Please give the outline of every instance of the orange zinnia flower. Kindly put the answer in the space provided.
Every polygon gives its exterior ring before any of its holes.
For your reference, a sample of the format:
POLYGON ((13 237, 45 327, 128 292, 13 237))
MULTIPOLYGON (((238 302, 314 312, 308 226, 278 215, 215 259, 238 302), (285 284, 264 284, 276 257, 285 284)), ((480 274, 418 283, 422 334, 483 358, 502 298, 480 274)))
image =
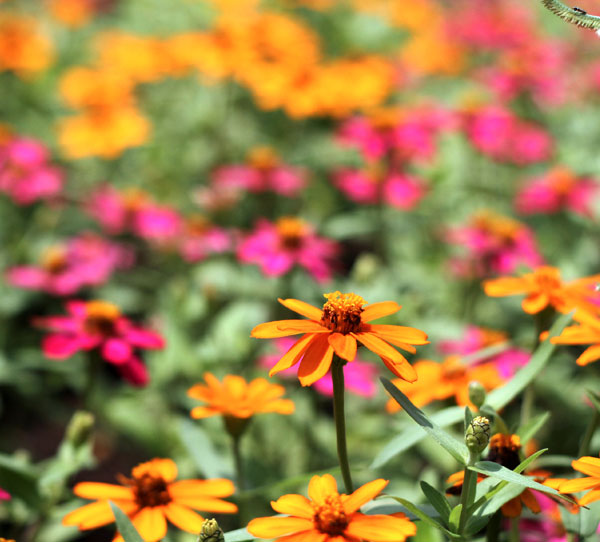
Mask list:
POLYGON ((336 481, 330 474, 313 476, 309 484, 308 493, 310 499, 298 494, 285 495, 270 504, 276 512, 290 515, 286 517, 269 517, 253 519, 248 525, 248 530, 253 536, 289 542, 309 541, 314 542, 353 542, 364 539, 373 542, 402 542, 409 536, 416 534, 416 526, 402 514, 389 515, 365 515, 358 512, 359 507, 377 496, 388 483, 388 480, 378 479, 364 485, 349 495, 338 493, 336 481))
POLYGON ((559 485, 558 490, 562 493, 571 493, 586 490, 591 490, 580 499, 578 499, 578 504, 584 506, 600 499, 600 458, 585 456, 572 462, 572 467, 576 470, 587 475, 587 477, 570 480, 565 481, 559 485))
MULTIPOLYGON (((63 518, 63 526, 77 526, 81 531, 100 527, 115 521, 109 502, 113 502, 127 514, 145 542, 155 542, 163 538, 167 532, 167 520, 181 529, 190 532, 199 533, 204 519, 192 509, 220 513, 237 513, 237 505, 220 499, 234 494, 234 485, 230 480, 224 479, 174 481, 177 475, 177 467, 171 459, 152 459, 133 468, 131 478, 120 476, 121 485, 91 482, 80 482, 74 488, 74 493, 80 497, 98 500, 73 511, 63 518)), ((112 542, 124 542, 119 534, 112 542)))
MULTIPOLYGON (((484 288, 486 295, 494 297, 500 297, 518 294, 527 294, 522 303, 522 309, 529 314, 537 314, 549 306, 564 314, 575 308, 581 308, 593 312, 598 312, 600 306, 592 302, 595 293, 593 288, 600 280, 600 275, 590 276, 567 283, 563 283, 560 276, 560 271, 556 268, 548 266, 543 266, 535 269, 532 273, 528 273, 519 278, 513 277, 503 277, 484 281, 484 288)), ((597 293, 594 298, 598 299, 597 293)))
POLYGON ((375 325, 368 322, 397 312, 401 307, 393 301, 375 303, 363 308, 366 303, 363 298, 353 293, 342 294, 338 291, 323 295, 328 300, 320 309, 296 299, 278 299, 284 306, 310 319, 307 320, 285 320, 270 322, 258 325, 251 331, 251 336, 258 338, 276 338, 300 334, 304 334, 288 351, 270 371, 270 376, 288 368, 299 362, 298 377, 303 386, 310 385, 325 375, 331 366, 334 353, 343 359, 350 362, 355 359, 358 341, 379 356, 387 367, 398 377, 411 382, 417 380, 417 374, 402 354, 388 343, 413 353, 417 352, 412 345, 428 344, 427 336, 423 331, 410 327, 390 325, 375 325))
POLYGON ((550 342, 554 344, 567 344, 571 345, 590 344, 590 346, 577 358, 576 363, 581 366, 584 366, 600 359, 600 318, 583 311, 579 311, 574 314, 574 319, 580 323, 580 325, 566 327, 559 336, 550 338, 550 342))
MULTIPOLYGON (((464 365, 458 356, 449 356, 443 363, 427 360, 418 361, 414 366, 418 376, 418 382, 410 383, 400 380, 394 380, 393 383, 418 407, 424 406, 435 400, 444 400, 454 395, 458 406, 470 405, 468 387, 470 381, 478 381, 488 391, 500 385, 503 381, 494 362, 471 366, 464 365)), ((392 413, 397 411, 402 407, 391 398, 386 405, 387 412, 392 413)))
POLYGON ((242 376, 232 375, 226 375, 221 383, 212 373, 205 373, 204 378, 207 385, 197 384, 188 390, 188 396, 206 402, 207 406, 198 406, 192 409, 191 414, 192 418, 204 418, 219 414, 225 417, 242 418, 249 418, 258 413, 275 412, 281 414, 290 414, 294 412, 294 403, 289 399, 281 399, 286 390, 283 386, 271 384, 265 378, 257 378, 248 383, 242 376))

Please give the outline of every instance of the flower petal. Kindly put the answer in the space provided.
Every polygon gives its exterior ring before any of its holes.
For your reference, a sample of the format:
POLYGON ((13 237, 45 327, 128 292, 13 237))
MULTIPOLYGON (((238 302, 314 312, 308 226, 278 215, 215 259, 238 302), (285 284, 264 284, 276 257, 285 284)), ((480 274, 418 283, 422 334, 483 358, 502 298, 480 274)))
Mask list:
POLYGON ((560 493, 573 493, 589 489, 596 488, 597 485, 600 490, 600 479, 589 477, 584 478, 578 478, 569 480, 559 485, 559 489, 560 493))
POLYGON ((533 493, 530 489, 525 489, 521 495, 522 503, 534 513, 540 513, 541 507, 538 501, 533 493))
POLYGON ((161 505, 160 507, 154 507, 144 508, 132 518, 132 522, 138 532, 145 542, 157 542, 163 538, 167 532, 167 524, 163 508, 161 505))
POLYGON ((360 332, 353 335, 370 350, 379 355, 387 367, 397 376, 412 383, 417 380, 417 375, 415 370, 401 354, 385 341, 373 334, 360 332))
POLYGON ((313 529, 313 521, 305 518, 289 517, 265 517, 251 520, 246 529, 254 536, 258 538, 273 538, 284 535, 296 533, 313 529))
POLYGON ((574 460, 571 465, 574 469, 579 471, 589 476, 595 477, 599 479, 598 483, 600 483, 600 458, 587 456, 583 456, 577 460, 574 460))
POLYGON ((131 488, 119 485, 95 482, 79 482, 73 489, 74 494, 80 497, 89 499, 126 500, 134 500, 135 496, 131 488))
POLYGON ((307 386, 312 384, 324 376, 330 368, 333 357, 334 350, 329 344, 328 339, 328 335, 320 334, 312 341, 301 362, 298 371, 298 377, 302 386, 307 386))
POLYGON ((395 302, 391 301, 386 301, 384 302, 374 303, 366 307, 361 314, 361 321, 364 323, 390 315, 398 312, 402 307, 395 302))
POLYGON ((360 539, 367 539, 371 542, 400 542, 406 539, 406 537, 416 535, 416 526, 409 519, 383 515, 365 515, 357 513, 352 518, 344 533, 360 539))
POLYGON ((353 361, 356 355, 357 347, 356 339, 352 336, 339 333, 334 333, 328 336, 328 342, 333 348, 336 354, 341 358, 348 361, 353 361))
POLYGON ((296 364, 305 353, 314 340, 319 336, 315 334, 306 334, 297 341, 294 344, 269 372, 269 377, 296 364))
POLYGON ((506 517, 515 518, 521 515, 522 510, 522 506, 520 496, 517 496, 504 504, 501 508, 502 512, 506 517))
POLYGON ((385 340, 391 342, 397 342, 415 345, 423 345, 429 343, 427 334, 420 330, 412 327, 391 325, 369 325, 369 328, 364 331, 371 331, 385 340))
POLYGON ((216 513, 235 513, 238 511, 238 507, 233 503, 213 497, 207 497, 199 496, 201 497, 187 498, 177 498, 176 502, 184 506, 197 510, 216 513))
POLYGON ((362 486, 356 490, 344 500, 343 505, 344 505, 344 509, 347 515, 357 511, 362 505, 368 502, 378 495, 387 485, 390 481, 382 479, 377 479, 362 486))
POLYGON ((337 483, 334 477, 328 473, 322 476, 316 475, 311 478, 308 488, 308 495, 310 499, 318 504, 323 503, 328 495, 334 494, 338 494, 337 483))
POLYGON ((107 500, 102 500, 85 505, 65 515, 61 523, 66 526, 76 526, 83 530, 90 529, 111 523, 115 521, 113 513, 107 500), (82 525, 90 525, 87 527, 82 527, 82 525))
POLYGON ((322 310, 307 303, 296 299, 280 299, 279 297, 278 301, 287 308, 299 314, 317 322, 321 320, 323 314, 322 310))
POLYGON ((191 480, 181 480, 170 484, 168 489, 169 493, 173 499, 177 500, 181 498, 212 497, 227 497, 233 494, 235 490, 234 483, 230 480, 222 478, 217 479, 201 480, 189 479, 191 480))
POLYGON ((271 504, 272 508, 277 512, 283 514, 288 514, 293 516, 307 519, 311 519, 314 515, 314 511, 309 500, 302 495, 294 494, 289 494, 281 497, 276 501, 272 501, 271 504))
POLYGON ((585 495, 578 501, 581 506, 585 506, 595 501, 600 500, 600 488, 596 489, 589 492, 585 495))
POLYGON ((318 323, 310 320, 279 320, 260 324, 251 331, 251 336, 255 338, 279 338, 304 333, 321 333, 329 331, 318 323))
POLYGON ((505 277, 487 280, 483 282, 483 288, 486 294, 487 295, 493 297, 500 297, 513 295, 523 293, 527 291, 529 287, 529 283, 525 278, 505 277))
POLYGON ((578 357, 576 361, 577 365, 584 366, 600 359, 600 344, 596 345, 593 345, 589 347, 578 357))
POLYGON ((190 413, 191 417, 195 419, 201 419, 213 416, 221 413, 221 410, 212 407, 204 406, 197 406, 192 409, 190 413))
MULTIPOLYGON (((327 533, 322 533, 315 529, 312 530, 296 533, 277 538, 277 542, 330 542, 335 539, 332 539, 327 533)), ((341 537, 341 542, 347 542, 346 537, 341 537)))
POLYGON ((536 314, 543 310, 548 304, 550 300, 547 294, 543 293, 535 293, 523 299, 522 303, 522 307, 525 312, 529 314, 536 314))
POLYGON ((163 509, 166 518, 177 527, 188 532, 199 533, 201 529, 204 520, 202 516, 186 507, 174 502, 169 502, 163 509))
POLYGON ((103 358, 112 363, 117 364, 126 363, 131 358, 132 352, 131 346, 124 340, 117 338, 109 338, 102 344, 102 354, 103 358))

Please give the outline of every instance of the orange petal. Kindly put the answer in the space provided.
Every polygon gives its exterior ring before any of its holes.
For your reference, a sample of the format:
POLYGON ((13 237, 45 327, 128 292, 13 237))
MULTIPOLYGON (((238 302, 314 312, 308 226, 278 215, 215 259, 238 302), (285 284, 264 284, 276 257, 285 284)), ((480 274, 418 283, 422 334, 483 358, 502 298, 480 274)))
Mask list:
POLYGON ((281 320, 260 324, 251 331, 251 336, 255 338, 276 338, 289 336, 302 333, 309 333, 327 332, 328 330, 316 322, 309 320, 281 320))
POLYGON ((334 494, 338 494, 337 483, 334 477, 328 473, 322 476, 316 475, 311 478, 308 488, 308 495, 310 499, 318 504, 323 503, 328 495, 334 494))
POLYGON ((316 340, 319 335, 313 334, 306 334, 297 341, 294 344, 269 372, 269 377, 296 364, 305 353, 314 340, 316 340))
POLYGON ((296 533, 277 538, 277 542, 331 542, 335 540, 337 542, 347 542, 347 539, 344 537, 339 537, 331 538, 327 533, 322 533, 315 529, 312 530, 296 533))
POLYGON ((232 495, 235 490, 234 483, 227 479, 193 480, 182 480, 169 484, 168 491, 172 498, 176 500, 180 498, 213 497, 226 497, 232 495))
POLYGON ((525 278, 504 277, 494 279, 483 281, 483 287, 486 295, 493 297, 500 297, 513 295, 523 293, 527 291, 529 287, 529 283, 525 278))
POLYGON ((346 335, 339 333, 334 333, 329 335, 328 342, 333 348, 336 354, 341 358, 348 361, 353 361, 356 355, 357 347, 356 339, 350 335, 346 335))
POLYGON ((169 502, 163 509, 166 518, 177 527, 185 531, 195 533, 199 533, 201 529, 204 520, 203 517, 186 507, 174 502, 169 502))
POLYGON ((248 524, 247 529, 252 535, 258 538, 265 538, 267 539, 289 534, 310 530, 313 528, 313 521, 308 519, 293 517, 266 517, 264 518, 258 518, 254 519, 248 524))
POLYGON ((522 511, 522 506, 521 501, 519 495, 506 503, 501 507, 502 513, 507 517, 514 518, 519 517, 522 511))
POLYGON ((135 498, 134 494, 131 488, 113 484, 90 482, 79 482, 73 489, 74 494, 80 497, 89 499, 124 500, 134 500, 135 498))
POLYGON ((564 329, 560 335, 552 338, 551 342, 554 344, 587 344, 600 342, 600 334, 595 329, 591 329, 582 325, 577 326, 570 326, 564 329))
POLYGON ((589 347, 577 358, 576 363, 581 366, 584 366, 600 359, 600 345, 594 345, 589 347))
POLYGON ((371 331, 386 340, 416 345, 423 345, 429 343, 427 334, 419 329, 405 326, 387 325, 380 325, 372 324, 364 331, 371 331))
POLYGON ((411 383, 417 381, 418 376, 415 370, 402 355, 400 362, 383 357, 381 358, 383 362, 386 366, 392 373, 400 378, 405 381, 411 383))
POLYGON ((271 401, 266 405, 260 409, 260 412, 273 412, 278 413, 284 415, 289 415, 295 412, 295 405, 293 401, 289 399, 279 399, 281 400, 271 401))
POLYGON ((600 489, 596 489, 589 492, 585 495, 578 501, 581 506, 585 506, 597 500, 600 500, 600 489))
POLYGON ((164 507, 160 506, 158 507, 154 507, 144 508, 132 518, 132 522, 138 532, 145 542, 157 542, 166 536, 167 529, 167 524, 163 510, 164 507))
POLYGON ((536 314, 542 311, 549 303, 549 298, 546 294, 542 293, 535 293, 523 299, 522 303, 522 307, 525 312, 529 314, 536 314))
POLYGON ((87 529, 90 529, 114 522, 115 519, 108 501, 104 500, 85 505, 67 514, 62 520, 62 524, 66 526, 75 526, 80 527, 83 531, 87 528, 80 526, 86 524, 90 525, 87 529))
POLYGON ((589 489, 595 488, 597 485, 600 490, 600 479, 597 478, 587 477, 585 478, 578 478, 569 480, 559 485, 559 489, 560 493, 573 493, 589 489))
POLYGON ((279 297, 278 301, 287 308, 299 314, 317 322, 321 320, 323 314, 322 310, 307 303, 296 299, 280 299, 279 297))
POLYGON ((538 501, 533 493, 530 489, 525 489, 521 496, 522 503, 534 513, 541 513, 541 507, 538 501))
POLYGON ((211 407, 199 406, 193 408, 190 413, 191 417, 195 419, 200 419, 210 417, 221 413, 221 410, 211 407))
POLYGON ((380 318, 393 314, 397 312, 402 308, 396 302, 390 301, 385 301, 371 304, 366 307, 361 314, 361 321, 364 323, 380 318))
POLYGON ((196 497, 194 498, 177 498, 175 502, 182 505, 201 511, 219 513, 235 513, 238 511, 238 507, 234 504, 230 502, 215 498, 207 497, 196 497))
POLYGON ((579 471, 587 475, 599 478, 599 484, 600 482, 600 458, 587 456, 583 456, 577 460, 572 461, 571 465, 574 469, 579 471))
POLYGON ((302 386, 307 386, 312 384, 324 376, 328 371, 331 365, 334 350, 329 344, 327 335, 320 334, 314 339, 307 350, 300 364, 298 371, 298 377, 302 386))
POLYGON ((360 539, 367 539, 371 542, 400 542, 404 540, 408 537, 416 534, 416 526, 409 519, 382 515, 365 515, 356 513, 352 518, 344 533, 360 539))
POLYGON ((358 510, 361 506, 374 498, 386 487, 389 482, 388 480, 381 479, 377 479, 366 484, 357 489, 343 501, 345 513, 349 515, 358 510))
POLYGON ((417 375, 414 369, 401 354, 385 341, 373 334, 365 333, 360 333, 354 334, 358 340, 370 350, 379 355, 390 370, 399 377, 410 382, 417 380, 417 375))
POLYGON ((134 478, 140 477, 147 473, 154 476, 162 477, 165 482, 169 482, 175 479, 177 475, 177 465, 170 459, 155 458, 153 460, 140 464, 132 469, 132 474, 134 478))
POLYGON ((307 519, 312 519, 314 515, 314 511, 308 499, 302 495, 294 494, 289 494, 281 497, 276 501, 272 501, 271 505, 274 510, 279 513, 307 519))

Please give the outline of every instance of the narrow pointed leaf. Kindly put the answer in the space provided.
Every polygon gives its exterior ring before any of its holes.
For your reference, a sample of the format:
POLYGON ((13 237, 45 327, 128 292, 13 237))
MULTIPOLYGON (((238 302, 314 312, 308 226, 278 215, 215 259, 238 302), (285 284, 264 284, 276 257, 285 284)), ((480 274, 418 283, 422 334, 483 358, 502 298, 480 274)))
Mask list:
POLYGON ((144 542, 143 538, 141 537, 128 517, 114 502, 108 501, 115 517, 117 528, 119 532, 122 536, 125 542, 144 542))
POLYGON ((462 510, 462 504, 457 504, 452 510, 449 517, 449 527, 452 532, 457 533, 459 528, 460 517, 462 510))
POLYGON ((464 412, 464 432, 466 433, 468 427, 473 419, 473 414, 468 406, 466 406, 464 412))
POLYGON ((441 531, 451 538, 458 538, 458 536, 447 529, 442 525, 436 521, 418 507, 410 502, 404 499, 397 497, 391 497, 398 502, 403 506, 411 513, 416 517, 433 527, 441 531))
POLYGON ((517 431, 517 434, 520 438, 522 446, 524 445, 535 436, 536 433, 543 427, 550 417, 550 412, 545 412, 535 417, 517 431))
POLYGON ((425 481, 421 481, 420 486, 425 496, 438 513, 447 526, 449 517, 451 511, 451 507, 444 495, 425 481))

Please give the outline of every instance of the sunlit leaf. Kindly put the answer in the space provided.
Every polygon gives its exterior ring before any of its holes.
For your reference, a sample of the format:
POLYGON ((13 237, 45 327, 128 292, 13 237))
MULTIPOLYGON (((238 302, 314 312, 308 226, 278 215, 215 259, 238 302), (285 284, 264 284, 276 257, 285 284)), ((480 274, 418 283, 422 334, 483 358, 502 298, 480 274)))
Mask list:
POLYGON ((144 542, 144 541, 126 514, 113 502, 109 501, 112 510, 115 517, 116 524, 119 532, 122 536, 125 542, 144 542))

